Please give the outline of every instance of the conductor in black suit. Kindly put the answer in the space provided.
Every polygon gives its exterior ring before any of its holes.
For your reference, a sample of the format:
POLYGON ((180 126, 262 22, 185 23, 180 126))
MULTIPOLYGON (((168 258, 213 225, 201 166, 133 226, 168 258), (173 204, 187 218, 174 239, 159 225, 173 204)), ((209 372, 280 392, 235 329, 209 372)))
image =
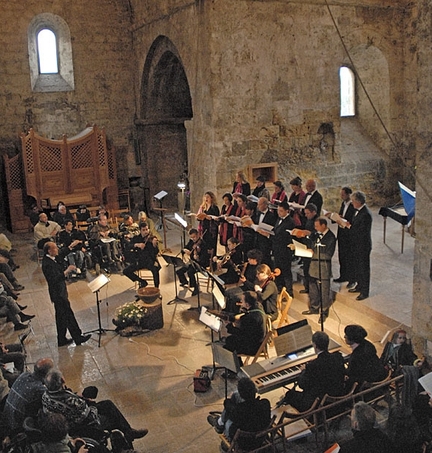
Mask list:
POLYGON ((273 232, 274 232, 274 236, 272 236, 272 250, 275 268, 279 268, 281 272, 280 276, 276 278, 276 282, 279 292, 284 286, 290 295, 293 298, 293 281, 291 269, 292 257, 292 250, 287 246, 292 243, 292 238, 291 234, 288 230, 292 231, 295 227, 294 219, 289 214, 289 204, 285 201, 280 203, 277 210, 278 216, 273 232))
POLYGON ((363 192, 357 191, 352 194, 352 203, 356 211, 353 217, 350 230, 353 248, 353 257, 354 279, 358 284, 353 288, 348 291, 353 293, 360 292, 356 299, 360 301, 369 297, 370 279, 370 255, 372 247, 371 231, 372 223, 372 216, 366 205, 366 197, 363 192))
MULTIPOLYGON (((91 338, 91 334, 83 335, 81 330, 77 322, 68 299, 68 294, 65 281, 68 274, 76 269, 75 265, 70 265, 64 270, 63 264, 57 260, 59 255, 59 250, 57 246, 54 242, 47 242, 43 247, 44 255, 42 262, 42 270, 48 285, 49 294, 55 309, 55 317, 57 333, 58 346, 65 346, 75 341, 76 345, 80 345, 91 338), (73 339, 67 339, 66 334, 68 329, 73 339)), ((61 255, 63 256, 70 251, 66 246, 61 255)))
POLYGON ((325 332, 317 331, 312 336, 312 342, 315 352, 318 357, 314 360, 306 364, 297 381, 298 385, 304 391, 300 392, 295 390, 291 390, 286 393, 280 404, 289 404, 301 412, 308 410, 318 396, 321 400, 326 393, 332 396, 341 396, 344 392, 344 378, 345 370, 343 357, 339 352, 331 353, 328 351, 329 341, 329 337, 325 332))
MULTIPOLYGON (((339 278, 333 280, 336 282, 341 283, 346 281, 350 283, 354 283, 353 255, 351 233, 350 229, 345 227, 345 222, 337 222, 338 224, 337 236, 338 248, 338 256, 340 267, 340 271, 339 278)), ((342 203, 338 214, 342 218, 346 220, 351 224, 356 211, 351 201, 352 188, 348 187, 343 187, 341 190, 341 195, 342 203)))

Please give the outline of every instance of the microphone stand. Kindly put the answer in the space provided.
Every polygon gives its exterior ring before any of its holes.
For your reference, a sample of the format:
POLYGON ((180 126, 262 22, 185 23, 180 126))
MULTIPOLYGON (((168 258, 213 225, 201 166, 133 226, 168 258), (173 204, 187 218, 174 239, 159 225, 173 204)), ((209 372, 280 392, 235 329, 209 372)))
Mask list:
POLYGON ((322 270, 321 266, 322 262, 321 257, 321 247, 325 247, 325 245, 321 243, 321 239, 319 235, 318 238, 316 242, 316 246, 318 249, 318 276, 319 274, 318 283, 319 296, 320 306, 319 310, 320 314, 320 319, 321 331, 324 331, 324 324, 323 307, 322 286, 322 270))

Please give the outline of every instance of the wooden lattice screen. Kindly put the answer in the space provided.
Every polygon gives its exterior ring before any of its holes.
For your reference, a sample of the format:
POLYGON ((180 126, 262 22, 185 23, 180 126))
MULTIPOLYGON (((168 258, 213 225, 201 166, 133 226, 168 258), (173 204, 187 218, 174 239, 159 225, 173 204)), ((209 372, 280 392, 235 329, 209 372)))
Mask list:
POLYGON ((18 155, 12 158, 5 157, 5 170, 9 201, 12 232, 28 231, 28 220, 25 216, 25 200, 32 196, 38 204, 52 208, 61 200, 68 206, 76 206, 83 204, 94 206, 105 202, 110 209, 118 209, 118 192, 114 150, 107 147, 105 132, 95 126, 87 128, 75 137, 69 138, 64 136, 62 140, 49 140, 38 135, 31 129, 27 135, 21 134, 22 148, 22 156, 18 155))

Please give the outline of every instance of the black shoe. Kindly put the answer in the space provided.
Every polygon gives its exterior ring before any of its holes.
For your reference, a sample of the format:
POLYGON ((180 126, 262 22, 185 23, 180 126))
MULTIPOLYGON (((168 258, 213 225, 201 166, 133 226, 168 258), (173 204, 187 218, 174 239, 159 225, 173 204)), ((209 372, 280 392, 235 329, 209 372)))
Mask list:
POLYGON ((65 340, 60 342, 59 340, 58 345, 58 347, 61 347, 69 345, 73 343, 73 339, 67 338, 65 340))
POLYGON ((319 320, 320 324, 322 322, 325 322, 328 317, 329 313, 328 312, 324 311, 320 317, 319 320))
POLYGON ((14 325, 14 331, 18 331, 26 329, 29 327, 28 325, 20 323, 18 323, 14 325))
POLYGON ((340 277, 336 279, 333 279, 334 282, 338 283, 342 283, 346 281, 348 281, 340 277))
POLYGON ((25 289, 25 287, 23 285, 17 284, 13 286, 14 290, 17 291, 21 291, 25 289))
POLYGON ((363 294, 360 293, 359 296, 356 297, 357 302, 358 301, 361 301, 366 299, 370 296, 363 294))
POLYGON ((122 431, 118 430, 119 429, 115 429, 111 431, 110 435, 112 450, 113 453, 120 453, 124 450, 130 448, 129 442, 126 439, 122 431))
POLYGON ((142 430, 131 429, 128 434, 128 437, 133 439, 133 440, 145 437, 148 433, 148 429, 140 429, 142 430))
POLYGON ((193 293, 192 291, 192 296, 194 296, 198 295, 199 291, 198 288, 194 288, 193 293))
POLYGON ((207 416, 207 420, 210 425, 214 427, 214 428, 218 434, 222 434, 224 430, 224 426, 223 426, 218 423, 219 417, 220 416, 210 414, 210 415, 207 416))
POLYGON ((309 290, 307 289, 303 289, 298 292, 301 294, 308 294, 309 292, 309 290))
POLYGON ((148 282, 144 280, 140 280, 142 281, 139 281, 139 287, 141 288, 145 288, 148 284, 148 282))
POLYGON ((22 313, 19 313, 20 318, 22 322, 25 322, 30 320, 34 318, 35 316, 36 315, 31 315, 25 314, 21 312, 22 313))
POLYGON ((349 293, 359 293, 360 291, 357 286, 355 287, 354 287, 348 290, 349 293))
POLYGON ((319 314, 319 310, 310 309, 310 310, 303 311, 302 314, 305 315, 310 315, 319 314))
POLYGON ((180 282, 180 286, 185 287, 189 286, 188 285, 188 282, 186 281, 182 282, 180 282))
POLYGON ((23 306, 17 303, 18 308, 22 311, 26 309, 27 307, 27 305, 23 306))
POLYGON ((348 289, 352 289, 356 287, 356 282, 349 282, 346 287, 348 289))
POLYGON ((75 342, 77 346, 81 345, 81 344, 86 342, 91 338, 91 334, 86 334, 88 335, 81 335, 78 340, 75 340, 75 342))

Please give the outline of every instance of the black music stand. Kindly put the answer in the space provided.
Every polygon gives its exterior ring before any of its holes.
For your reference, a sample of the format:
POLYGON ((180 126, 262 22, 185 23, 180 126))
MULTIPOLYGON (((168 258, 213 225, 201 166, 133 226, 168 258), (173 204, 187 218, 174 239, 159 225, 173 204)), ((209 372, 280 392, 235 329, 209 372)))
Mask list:
MULTIPOLYGON (((202 267, 199 263, 193 260, 191 260, 191 264, 194 268, 195 270, 195 274, 201 273, 204 277, 209 277, 209 274, 207 270, 202 267)), ((200 300, 200 286, 199 277, 196 275, 196 286, 198 299, 198 303, 197 307, 191 307, 187 310, 196 310, 200 311, 201 307, 200 300)))
POLYGON ((212 345, 213 363, 213 367, 209 378, 214 379, 214 374, 217 369, 225 369, 225 399, 227 398, 228 386, 228 370, 237 374, 240 370, 240 362, 238 356, 236 352, 232 352, 224 348, 221 344, 213 343, 212 345), (216 368, 216 362, 217 363, 222 366, 216 368))
POLYGON ((88 286, 92 292, 96 294, 96 301, 98 320, 98 328, 90 331, 85 332, 84 335, 91 333, 98 333, 99 337, 98 342, 98 347, 100 347, 101 339, 101 335, 108 331, 116 332, 114 329, 106 329, 102 328, 101 320, 100 305, 101 301, 99 299, 99 291, 106 285, 110 282, 110 279, 103 274, 101 274, 90 282, 88 286))
POLYGON ((177 278, 176 269, 184 266, 184 263, 182 259, 176 256, 166 255, 162 254, 162 256, 168 264, 169 265, 173 265, 173 271, 175 290, 175 298, 169 301, 167 304, 168 305, 179 302, 183 302, 187 303, 188 302, 184 299, 178 296, 177 283, 177 278))

